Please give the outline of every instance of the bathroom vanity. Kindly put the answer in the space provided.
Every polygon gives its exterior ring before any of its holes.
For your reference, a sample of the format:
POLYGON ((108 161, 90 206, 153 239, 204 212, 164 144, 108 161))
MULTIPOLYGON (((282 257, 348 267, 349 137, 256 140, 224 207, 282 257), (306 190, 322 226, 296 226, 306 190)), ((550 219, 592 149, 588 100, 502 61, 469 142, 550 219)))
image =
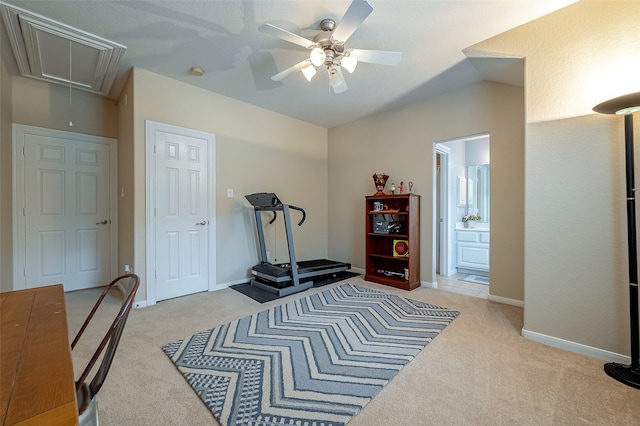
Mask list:
POLYGON ((468 229, 457 226, 455 231, 457 258, 457 268, 458 272, 482 275, 488 275, 489 271, 490 233, 488 228, 482 228, 468 229))

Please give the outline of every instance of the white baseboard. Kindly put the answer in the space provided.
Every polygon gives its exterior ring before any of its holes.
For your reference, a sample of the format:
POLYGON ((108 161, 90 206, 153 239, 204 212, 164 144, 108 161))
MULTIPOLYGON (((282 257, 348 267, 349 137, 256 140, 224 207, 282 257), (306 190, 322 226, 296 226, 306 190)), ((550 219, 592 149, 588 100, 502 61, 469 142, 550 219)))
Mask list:
POLYGON ((520 300, 513 299, 507 298, 502 297, 489 294, 487 298, 488 298, 489 301, 520 307, 524 307, 524 302, 520 300))
POLYGON ((225 283, 217 283, 211 291, 215 291, 230 287, 230 286, 249 282, 252 278, 246 278, 238 280, 237 280, 225 283))
POLYGON ((147 307, 147 301, 145 300, 141 301, 134 301, 133 306, 134 309, 143 308, 147 307))
MULTIPOLYGON (((216 284, 213 289, 208 291, 215 291, 230 287, 232 285, 245 283, 250 280, 248 279, 250 278, 246 278, 244 279, 238 280, 221 284, 216 284)), ((147 300, 142 300, 144 301, 135 301, 133 306, 135 308, 133 309, 144 308, 148 306, 147 300)))
POLYGON ((609 362, 615 362, 623 364, 631 364, 631 357, 623 355, 577 343, 554 337, 530 331, 523 328, 521 333, 524 338, 548 345, 554 347, 576 353, 589 356, 609 362))
POLYGON ((421 287, 432 288, 438 288, 437 283, 438 285, 437 281, 433 282, 421 281, 420 284, 421 287))

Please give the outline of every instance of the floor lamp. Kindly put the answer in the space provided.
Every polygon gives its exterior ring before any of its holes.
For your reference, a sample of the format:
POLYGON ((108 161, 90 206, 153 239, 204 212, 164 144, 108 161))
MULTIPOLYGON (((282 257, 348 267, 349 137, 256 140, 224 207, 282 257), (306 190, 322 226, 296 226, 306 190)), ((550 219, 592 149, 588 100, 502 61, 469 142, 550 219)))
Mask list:
POLYGON ((626 174, 627 221, 628 241, 629 273, 630 318, 631 350, 631 366, 612 362, 604 364, 604 371, 613 378, 627 385, 640 389, 640 341, 638 299, 638 276, 636 230, 635 198, 634 165, 633 113, 640 111, 640 91, 606 101, 594 107, 594 111, 599 113, 625 115, 625 140, 626 174))

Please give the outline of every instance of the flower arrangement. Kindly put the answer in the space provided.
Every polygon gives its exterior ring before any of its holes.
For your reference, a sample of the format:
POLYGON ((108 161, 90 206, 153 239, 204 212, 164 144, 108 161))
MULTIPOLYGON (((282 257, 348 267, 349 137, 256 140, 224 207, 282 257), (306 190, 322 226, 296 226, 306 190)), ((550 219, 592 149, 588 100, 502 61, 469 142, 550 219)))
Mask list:
POLYGON ((464 216, 463 216, 462 220, 463 222, 474 221, 480 221, 481 219, 481 217, 477 214, 468 214, 464 216))

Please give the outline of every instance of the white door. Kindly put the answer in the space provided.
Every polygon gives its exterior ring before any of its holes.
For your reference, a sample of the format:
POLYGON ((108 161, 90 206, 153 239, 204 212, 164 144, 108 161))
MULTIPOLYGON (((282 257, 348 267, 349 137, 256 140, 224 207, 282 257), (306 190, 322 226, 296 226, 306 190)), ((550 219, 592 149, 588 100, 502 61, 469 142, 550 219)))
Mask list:
POLYGON ((212 271, 210 267, 210 227, 214 226, 210 221, 210 197, 214 197, 210 192, 209 161, 213 135, 207 134, 201 135, 190 130, 155 123, 154 131, 149 132, 155 151, 155 172, 152 190, 155 195, 154 211, 155 215, 155 271, 156 301, 187 295, 208 290, 212 271))
POLYGON ((97 143, 91 135, 84 140, 82 135, 34 128, 32 132, 24 128, 19 133, 24 150, 23 212, 24 240, 24 287, 29 288, 61 283, 66 291, 82 289, 106 285, 111 280, 112 256, 111 229, 113 225, 111 215, 110 173, 111 149, 108 143, 97 143))

